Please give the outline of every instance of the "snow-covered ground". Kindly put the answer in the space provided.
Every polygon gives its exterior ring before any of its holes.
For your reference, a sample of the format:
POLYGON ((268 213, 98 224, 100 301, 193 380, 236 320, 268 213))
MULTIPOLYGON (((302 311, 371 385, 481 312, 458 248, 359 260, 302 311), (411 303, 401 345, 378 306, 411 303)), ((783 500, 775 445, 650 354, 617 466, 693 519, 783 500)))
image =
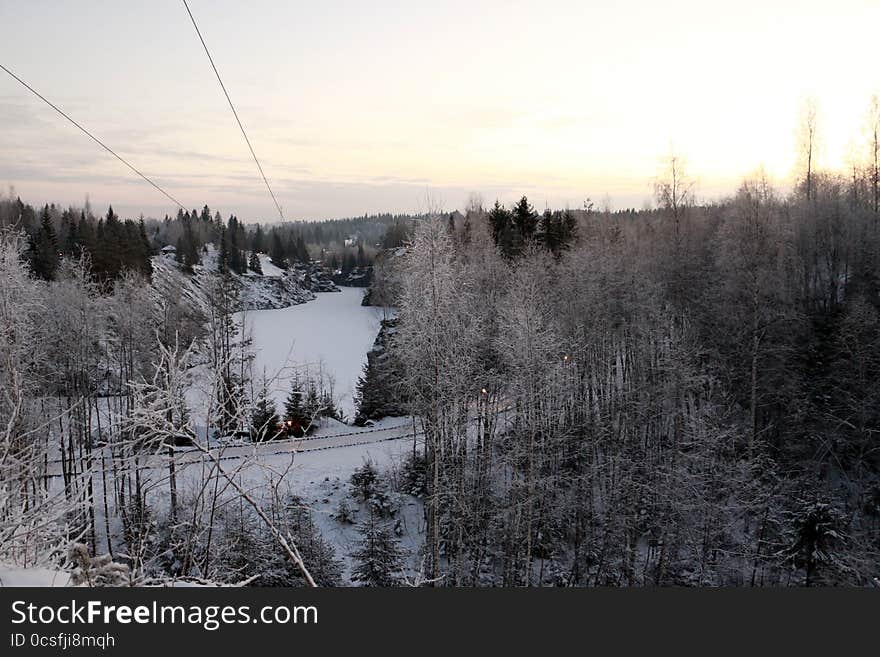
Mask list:
POLYGON ((360 306, 364 290, 360 288, 342 288, 340 293, 322 293, 312 302, 281 309, 250 311, 239 316, 244 317, 246 332, 252 339, 256 356, 253 371, 256 380, 261 379, 264 373, 270 384, 270 388, 280 413, 289 390, 293 367, 307 368, 316 375, 321 369, 325 375, 332 378, 339 407, 349 420, 353 418, 355 410, 353 397, 357 380, 377 334, 381 317, 381 309, 360 306))
MULTIPOLYGON (((344 564, 346 577, 351 569, 351 552, 359 537, 358 526, 368 513, 352 502, 354 524, 340 522, 334 517, 341 500, 349 498, 349 480, 353 471, 369 460, 384 474, 395 472, 404 456, 412 452, 415 427, 412 418, 385 418, 368 427, 354 427, 332 419, 322 419, 315 433, 302 440, 281 440, 258 444, 244 442, 217 444, 212 451, 226 471, 235 473, 236 479, 259 500, 263 498, 269 482, 299 496, 312 511, 316 524, 344 564)), ((354 415, 353 395, 359 374, 378 331, 383 310, 360 305, 364 289, 343 287, 341 293, 319 293, 314 301, 277 310, 255 310, 236 315, 243 320, 255 354, 254 377, 259 379, 264 371, 271 380, 271 391, 281 413, 294 367, 311 368, 333 378, 339 407, 350 420, 354 415)), ((399 508, 395 519, 410 568, 418 568, 419 551, 424 540, 424 516, 420 500, 401 493, 395 497, 399 508)), ((140 459, 140 474, 148 506, 159 515, 166 513, 169 501, 167 476, 168 456, 165 452, 140 459)), ((204 487, 206 477, 216 476, 211 459, 194 448, 181 448, 175 457, 179 495, 185 497, 204 487)), ((0 564, 0 586, 70 586, 68 574, 44 569, 18 569, 0 564)), ((102 474, 103 455, 96 459, 95 500, 104 500, 104 480, 119 473, 109 470, 102 474)), ((99 405, 102 426, 109 425, 117 413, 115 398, 101 398, 99 405)), ((107 544, 103 504, 95 502, 97 542, 102 548, 107 544)), ((61 488, 61 461, 51 459, 48 466, 53 487, 61 488)), ((113 543, 120 544, 122 528, 115 513, 109 525, 113 543)), ((223 495, 228 499, 238 494, 229 487, 223 495)))
POLYGON ((27 568, 7 567, 0 563, 0 587, 64 587, 69 586, 71 577, 69 573, 45 568, 27 568))
POLYGON ((270 257, 265 254, 260 254, 258 255, 260 262, 261 268, 264 276, 269 277, 282 277, 285 273, 285 271, 273 264, 270 257))

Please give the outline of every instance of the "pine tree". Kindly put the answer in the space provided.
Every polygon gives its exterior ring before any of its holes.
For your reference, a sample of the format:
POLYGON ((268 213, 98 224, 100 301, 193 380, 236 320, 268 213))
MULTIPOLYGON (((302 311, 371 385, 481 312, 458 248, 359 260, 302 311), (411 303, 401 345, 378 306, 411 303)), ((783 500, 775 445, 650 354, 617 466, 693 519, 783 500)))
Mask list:
POLYGON ((268 392, 264 386, 259 394, 252 417, 252 426, 251 431, 252 439, 256 442, 275 439, 281 434, 280 424, 280 420, 277 414, 274 401, 268 397, 268 392))
POLYGON ((371 513, 370 519, 360 527, 361 537, 357 548, 351 555, 355 562, 351 577, 352 581, 359 583, 363 586, 374 587, 391 587, 399 585, 403 568, 403 553, 386 524, 379 524, 371 513))

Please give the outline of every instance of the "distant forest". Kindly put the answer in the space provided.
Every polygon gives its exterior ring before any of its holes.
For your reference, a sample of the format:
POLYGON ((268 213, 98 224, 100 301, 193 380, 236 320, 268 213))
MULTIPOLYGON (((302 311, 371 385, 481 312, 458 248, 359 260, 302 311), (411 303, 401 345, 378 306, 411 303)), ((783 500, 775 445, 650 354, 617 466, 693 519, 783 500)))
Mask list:
POLYGON ((228 255, 229 267, 238 274, 259 267, 258 261, 250 256, 254 253, 267 253, 275 265, 283 269, 297 262, 318 261, 328 268, 346 273, 358 267, 369 267, 382 249, 400 246, 405 242, 418 216, 386 214, 315 222, 289 222, 271 225, 258 224, 244 225, 234 214, 224 220, 219 211, 212 212, 206 204, 200 212, 179 210, 176 216, 158 220, 141 217, 123 219, 110 207, 104 215, 96 216, 91 208, 61 207, 51 204, 35 207, 17 198, 0 198, 0 229, 9 228, 23 231, 27 237, 27 257, 33 274, 44 280, 54 280, 62 258, 87 255, 91 273, 97 282, 109 285, 129 269, 150 278, 151 272, 150 257, 168 245, 174 247, 176 258, 188 269, 200 264, 204 246, 211 243, 228 255))

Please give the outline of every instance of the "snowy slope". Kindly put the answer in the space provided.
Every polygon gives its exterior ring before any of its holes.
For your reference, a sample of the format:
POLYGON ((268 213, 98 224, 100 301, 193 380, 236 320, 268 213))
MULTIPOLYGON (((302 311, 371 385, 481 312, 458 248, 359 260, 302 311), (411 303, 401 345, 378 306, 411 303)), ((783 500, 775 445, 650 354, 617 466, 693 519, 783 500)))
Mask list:
MULTIPOLYGON (((272 269, 271 275, 260 276, 249 272, 242 276, 232 275, 239 290, 240 306, 242 310, 276 309, 304 303, 316 298, 314 294, 303 286, 297 275, 283 271, 268 263, 272 269)), ((160 293, 178 294, 189 302, 191 306, 204 312, 207 307, 206 286, 217 270, 216 255, 213 245, 209 245, 208 253, 203 255, 203 264, 194 267, 193 273, 185 272, 180 264, 170 257, 160 256, 152 258, 153 272, 152 287, 160 293)))
POLYGON ((259 258, 262 271, 265 277, 272 277, 279 278, 286 274, 284 270, 276 266, 271 262, 271 258, 265 254, 259 254, 259 258))

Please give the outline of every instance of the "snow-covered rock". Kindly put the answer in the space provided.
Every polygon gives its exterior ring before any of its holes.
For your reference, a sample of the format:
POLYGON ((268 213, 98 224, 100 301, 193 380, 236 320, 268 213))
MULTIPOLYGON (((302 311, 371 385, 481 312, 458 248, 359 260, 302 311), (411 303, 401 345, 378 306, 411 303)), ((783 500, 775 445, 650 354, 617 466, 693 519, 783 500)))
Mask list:
MULTIPOLYGON (((308 302, 315 298, 315 294, 303 284, 297 271, 286 272, 272 265, 267 258, 262 276, 251 272, 242 275, 230 274, 239 292, 239 310, 255 310, 278 309, 308 302)), ((158 256, 152 259, 153 271, 152 286, 160 295, 171 294, 178 295, 185 299, 190 306, 203 312, 208 309, 207 290, 209 282, 217 274, 216 257, 214 249, 210 248, 203 256, 203 263, 194 267, 191 274, 172 258, 158 256)))

